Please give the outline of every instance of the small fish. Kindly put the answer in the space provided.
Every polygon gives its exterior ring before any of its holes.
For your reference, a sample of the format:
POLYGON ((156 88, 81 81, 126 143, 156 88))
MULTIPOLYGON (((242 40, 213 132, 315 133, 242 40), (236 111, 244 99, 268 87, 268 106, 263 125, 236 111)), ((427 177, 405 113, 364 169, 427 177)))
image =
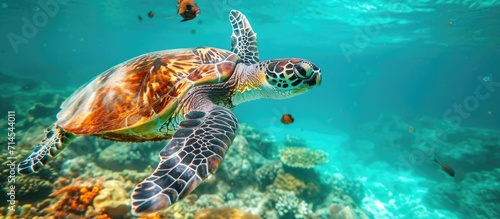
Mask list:
POLYGON ((432 160, 438 164, 442 170, 446 172, 449 175, 453 177, 455 174, 455 172, 452 167, 437 160, 438 159, 434 156, 432 156, 431 159, 432 160))
POLYGON ((143 20, 142 16, 139 15, 138 18, 139 21, 142 21, 143 20))
POLYGON ((148 14, 149 19, 150 18, 153 18, 154 16, 154 12, 152 11, 151 10, 148 14))
POLYGON ((197 17, 200 13, 201 12, 194 0, 177 0, 178 4, 178 14, 182 16, 184 19, 180 21, 182 22, 190 20, 191 20, 197 17))
POLYGON ((410 133, 414 132, 414 126, 410 125, 408 126, 408 130, 410 133))
POLYGON ((453 24, 453 22, 451 20, 449 23, 449 26, 452 26, 453 24))
POLYGON ((284 114, 281 118, 281 122, 284 124, 290 124, 294 122, 294 117, 293 119, 292 115, 288 114, 284 114))

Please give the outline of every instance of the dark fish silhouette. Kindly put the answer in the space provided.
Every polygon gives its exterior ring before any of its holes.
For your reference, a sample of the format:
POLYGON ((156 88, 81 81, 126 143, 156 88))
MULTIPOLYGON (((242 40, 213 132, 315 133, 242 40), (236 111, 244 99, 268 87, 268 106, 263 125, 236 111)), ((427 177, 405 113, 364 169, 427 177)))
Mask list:
POLYGON ((153 18, 154 16, 154 12, 152 11, 151 10, 148 14, 149 19, 150 18, 153 18))
POLYGON ((452 167, 439 161, 435 156, 432 156, 431 159, 432 160, 438 164, 442 170, 448 174, 449 175, 453 177, 455 174, 455 172, 452 167))

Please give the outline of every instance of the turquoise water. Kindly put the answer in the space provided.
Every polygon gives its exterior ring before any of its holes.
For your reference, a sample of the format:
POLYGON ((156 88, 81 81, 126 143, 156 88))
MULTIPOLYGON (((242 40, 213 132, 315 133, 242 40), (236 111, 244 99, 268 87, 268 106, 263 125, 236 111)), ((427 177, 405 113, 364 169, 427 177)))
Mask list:
MULTIPOLYGON (((371 1, 254 1, 232 0, 197 1, 202 14, 194 20, 182 22, 180 17, 171 18, 176 12, 175 1, 116 0, 92 1, 29 1, 1 0, 0 5, 0 71, 3 76, 2 113, 15 109, 20 116, 33 105, 28 99, 35 97, 53 103, 43 89, 66 97, 80 86, 114 65, 144 53, 159 50, 208 46, 230 49, 231 28, 227 18, 230 10, 237 9, 246 15, 257 35, 261 60, 295 57, 311 60, 321 68, 323 77, 321 86, 296 97, 283 100, 258 100, 238 105, 234 111, 240 121, 271 135, 279 142, 288 135, 301 137, 310 148, 323 150, 329 154, 329 163, 315 168, 324 175, 342 174, 360 180, 366 185, 367 195, 361 206, 374 218, 438 218, 499 218, 500 188, 498 184, 500 137, 500 1, 371 1), (456 170, 456 177, 449 177, 433 162, 426 159, 433 154, 456 170), (288 126, 278 121, 284 113, 291 113, 296 121, 288 126), (58 6, 48 10, 42 5, 48 2, 58 6), (20 91, 13 89, 21 83, 28 88, 20 91), (379 192, 377 185, 383 185, 390 192, 379 192), (477 189, 491 195, 483 199, 477 189), (407 213, 422 209, 428 214, 407 213), (149 11, 154 11, 154 18, 146 17, 149 11), (454 193, 446 188, 462 188, 454 193)), ((55 117, 56 111, 45 114, 43 125, 55 117)))

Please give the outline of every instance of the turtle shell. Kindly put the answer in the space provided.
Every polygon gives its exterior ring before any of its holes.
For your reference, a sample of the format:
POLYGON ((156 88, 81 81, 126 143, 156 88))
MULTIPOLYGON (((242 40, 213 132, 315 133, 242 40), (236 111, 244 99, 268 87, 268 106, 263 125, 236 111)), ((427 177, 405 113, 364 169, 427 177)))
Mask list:
POLYGON ((65 130, 80 135, 95 135, 119 141, 137 141, 160 140, 171 137, 165 133, 160 133, 159 129, 175 112, 179 102, 187 91, 197 85, 223 82, 231 76, 239 59, 237 55, 229 51, 214 48, 200 47, 201 48, 159 51, 142 55, 117 65, 98 76, 93 80, 76 91, 62 104, 61 109, 57 116, 58 120, 56 124, 60 126, 65 130))

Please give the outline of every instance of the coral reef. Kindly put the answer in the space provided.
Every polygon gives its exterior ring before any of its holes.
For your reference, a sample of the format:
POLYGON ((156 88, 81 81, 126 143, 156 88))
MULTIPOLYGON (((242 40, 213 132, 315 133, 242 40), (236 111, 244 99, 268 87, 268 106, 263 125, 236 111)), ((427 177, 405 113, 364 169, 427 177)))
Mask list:
POLYGON ((111 217, 116 218, 123 218, 129 213, 130 209, 130 205, 129 192, 126 191, 124 183, 116 180, 110 180, 102 183, 102 188, 94 199, 93 204, 94 208, 99 211, 102 211, 111 217))
POLYGON ((347 195, 348 196, 352 199, 354 203, 358 204, 358 205, 362 203, 362 201, 365 196, 365 191, 363 183, 359 180, 348 178, 340 174, 334 174, 326 180, 328 185, 332 186, 333 190, 336 190, 338 193, 347 195))
POLYGON ((334 174, 329 177, 323 178, 320 189, 320 193, 316 195, 321 201, 316 201, 315 206, 316 208, 314 213, 315 217, 322 219, 341 218, 356 218, 365 219, 371 218, 365 210, 359 207, 365 205, 360 201, 364 199, 365 195, 363 183, 358 180, 351 179, 339 174, 334 174))
POLYGON ((312 212, 312 208, 308 203, 303 200, 299 199, 293 192, 284 190, 274 189, 269 192, 271 192, 271 196, 275 204, 274 208, 275 208, 280 218, 287 218, 304 219, 308 217, 312 212))
POLYGON ((307 145, 305 139, 292 135, 287 134, 285 137, 284 142, 284 146, 287 147, 307 147, 307 145))
POLYGON ((228 207, 237 208, 255 215, 262 215, 266 211, 268 206, 271 206, 271 201, 267 193, 261 192, 257 189, 252 187, 247 187, 246 189, 236 194, 232 193, 226 194, 225 198, 226 206, 228 207))
POLYGON ((278 174, 273 183, 271 186, 277 189, 294 192, 293 193, 298 196, 302 194, 308 187, 306 185, 302 180, 298 179, 291 174, 285 173, 281 173, 279 174, 278 174))
POLYGON ((0 218, 4 218, 13 219, 19 218, 26 219, 24 218, 35 219, 42 219, 47 218, 39 215, 43 215, 45 214, 42 209, 41 207, 36 207, 31 204, 25 204, 21 206, 19 205, 18 204, 16 211, 11 211, 6 214, 1 213, 6 212, 5 207, 0 207, 0 218))
POLYGON ((266 158, 270 159, 274 156, 277 149, 275 146, 276 138, 268 133, 259 131, 256 129, 246 124, 240 124, 236 133, 245 137, 248 141, 250 143, 249 146, 252 150, 257 152, 266 158))
POLYGON ((449 127, 443 127, 441 132, 434 131, 434 129, 428 129, 420 138, 417 144, 413 145, 412 147, 425 152, 435 152, 441 160, 447 160, 451 166, 461 165, 461 171, 468 172, 490 170, 497 167, 498 165, 497 161, 500 160, 500 153, 496 153, 500 147, 500 131, 466 127, 459 127, 455 128, 449 127), (429 136, 437 136, 431 139, 429 136), (440 146, 436 148, 435 144, 440 146))
POLYGON ((281 150, 280 157, 281 161, 287 166, 301 168, 312 168, 319 165, 324 164, 328 162, 328 153, 318 150, 314 150, 307 148, 286 148, 281 150))
POLYGON ((225 179, 229 181, 239 181, 246 178, 252 177, 254 170, 255 166, 257 165, 254 158, 256 154, 252 154, 249 144, 246 138, 241 135, 237 135, 234 140, 229 151, 227 152, 225 160, 222 164, 220 169, 223 174, 225 179))
POLYGON ((500 218, 500 212, 497 210, 500 209, 500 192, 499 188, 500 176, 500 168, 497 168, 491 171, 484 171, 467 173, 462 181, 458 182, 451 182, 441 183, 431 187, 424 198, 425 203, 429 206, 441 209, 453 209, 465 215, 474 215, 475 218, 500 218))
POLYGON ((440 176, 438 171, 435 171, 435 164, 425 158, 435 155, 442 161, 453 167, 457 166, 461 167, 457 175, 461 172, 471 172, 487 170, 491 170, 496 167, 495 164, 500 158, 500 154, 496 152, 500 145, 500 131, 480 128, 464 127, 451 122, 428 117, 414 118, 404 118, 397 116, 382 115, 376 120, 362 125, 354 134, 355 138, 353 138, 348 142, 350 151, 363 151, 363 153, 356 153, 355 158, 365 163, 369 163, 379 161, 389 161, 395 168, 399 168, 400 162, 392 162, 394 159, 394 153, 380 153, 381 150, 390 150, 403 156, 410 165, 422 167, 413 169, 415 173, 431 178, 436 178, 440 176), (422 156, 424 160, 413 161, 422 156), (412 131, 408 131, 409 127, 412 127, 412 131))
POLYGON ((330 207, 330 213, 329 211, 330 217, 328 218, 333 219, 369 219, 370 217, 363 211, 357 207, 355 206, 353 207, 349 205, 336 204, 332 204, 330 207))
MULTIPOLYGON (((58 174, 60 159, 54 159, 54 163, 47 164, 44 169, 40 170, 38 174, 34 175, 26 176, 19 175, 15 177, 15 184, 16 198, 18 201, 25 202, 25 201, 42 199, 51 193, 52 189, 52 183, 58 178, 58 174)), ((0 181, 5 182, 9 181, 7 178, 10 174, 10 168, 3 168, 0 172, 0 181)), ((7 165, 10 161, 4 156, 0 156, 0 165, 7 167, 7 165)), ((17 154, 17 162, 21 161, 21 157, 24 157, 28 155, 28 151, 21 150, 22 153, 17 154)), ((2 194, 0 197, 4 197, 8 191, 6 185, 2 189, 2 194)))
MULTIPOLYGON (((237 135, 235 138, 231 147, 228 151, 224 160, 219 170, 216 174, 217 179, 216 183, 209 186, 213 188, 217 188, 214 192, 222 193, 226 192, 239 193, 250 187, 259 186, 259 181, 256 177, 256 169, 271 162, 263 157, 261 154, 254 150, 249 145, 249 143, 245 137, 241 135, 237 135)), ((202 185, 200 189, 202 189, 206 192, 210 192, 207 185, 202 185)), ((262 190, 266 188, 261 185, 262 190)))
POLYGON ((280 162, 276 161, 268 164, 261 167, 256 170, 255 175, 259 184, 260 188, 263 189, 267 186, 273 183, 278 174, 283 172, 283 164, 280 162))
POLYGON ((7 217, 11 218, 82 218, 86 217, 97 218, 110 218, 101 212, 95 210, 92 204, 94 199, 102 188, 100 184, 103 180, 88 180, 80 178, 71 181, 61 178, 55 183, 55 187, 62 187, 50 194, 50 198, 46 199, 35 206, 31 204, 25 204, 21 206, 17 206, 16 212, 10 213, 13 214, 7 217))
POLYGON ((18 176, 16 179, 16 184, 19 186, 16 186, 17 192, 16 190, 19 200, 33 199, 33 197, 47 197, 51 193, 52 189, 52 183, 48 180, 40 177, 44 175, 35 175, 31 176, 18 176))
POLYGON ((352 198, 338 190, 332 190, 332 191, 325 200, 325 203, 329 203, 327 207, 329 216, 329 218, 341 219, 348 218, 353 218, 366 219, 370 218, 364 210, 360 208, 358 204, 354 202, 352 198))
POLYGON ((150 174, 155 170, 152 166, 148 166, 146 169, 138 171, 134 170, 130 170, 126 169, 120 172, 112 172, 110 177, 108 178, 110 179, 114 179, 123 182, 139 182, 151 175, 150 174))
POLYGON ((182 219, 193 219, 194 217, 194 213, 200 208, 194 204, 197 202, 197 195, 191 194, 184 199, 176 204, 175 204, 170 208, 166 209, 167 215, 171 215, 170 219, 171 218, 182 219))
POLYGON ((47 117, 51 117, 58 113, 60 109, 59 107, 62 102, 62 97, 58 95, 56 95, 55 100, 51 105, 47 105, 43 103, 36 103, 29 109, 27 111, 28 120, 32 121, 36 119, 47 117))
POLYGON ((283 174, 279 174, 276 178, 274 182, 268 189, 272 191, 273 190, 280 190, 293 192, 295 196, 309 203, 315 203, 322 202, 330 190, 325 185, 321 185, 319 181, 315 178, 301 177, 300 179, 291 174, 285 173, 283 174))
MULTIPOLYGON (((473 215, 479 218, 500 218, 494 210, 500 208, 496 201, 500 199, 496 186, 500 180, 500 170, 495 169, 500 155, 496 152, 500 145, 500 133, 496 131, 452 126, 446 122, 425 118, 409 121, 398 116, 383 116, 378 120, 364 125, 357 131, 361 135, 350 138, 349 147, 335 149, 335 156, 341 158, 339 173, 325 179, 325 172, 331 172, 328 165, 318 166, 329 161, 325 152, 310 149, 305 146, 311 139, 303 139, 293 135, 286 135, 282 142, 277 143, 275 137, 245 124, 241 124, 236 137, 217 173, 188 196, 174 205, 159 212, 138 217, 142 219, 245 218, 261 218, 271 219, 304 218, 332 219, 341 218, 407 218, 416 217, 438 218, 453 217, 432 208, 452 209, 465 215, 473 215), (433 185, 422 203, 419 196, 404 195, 401 193, 414 193, 421 181, 404 181, 400 176, 396 181, 392 170, 397 168, 395 162, 385 162, 380 159, 394 160, 394 153, 380 153, 381 148, 404 154, 415 150, 426 151, 434 149, 441 159, 454 166, 460 163, 467 164, 459 169, 460 173, 469 172, 455 183, 447 182, 433 185), (377 188, 376 183, 366 183, 362 180, 345 177, 346 172, 377 183, 383 179, 400 183, 377 188), (439 144, 439 148, 429 148, 429 142, 439 144), (350 160, 361 160, 356 168, 350 160), (410 125, 415 129, 409 132, 410 125)), ((137 183, 150 175, 158 161, 158 152, 166 142, 133 144, 108 141, 89 136, 76 139, 71 146, 44 166, 38 174, 26 177, 19 176, 16 181, 18 204, 16 211, 8 213, 5 207, 0 207, 0 218, 130 218, 130 193, 137 183), (104 176, 106 180, 94 180, 104 176)), ((16 134, 18 138, 19 158, 27 156, 40 140, 44 129, 54 121, 58 97, 70 93, 63 90, 58 90, 26 82, 0 88, 0 100, 7 104, 0 107, 5 110, 15 110, 19 113, 16 134), (41 88, 39 93, 27 92, 41 88), (30 101, 22 102, 15 99, 25 99, 30 101)), ((1 169, 0 181, 8 175, 7 169, 1 169)), ((0 163, 5 166, 6 158, 0 156, 0 163)), ((6 126, 4 121, 0 121, 0 128, 6 126)), ((427 174, 425 168, 415 168, 427 174)))
MULTIPOLYGON (((53 184, 58 189, 48 196, 51 197, 40 202, 35 206, 31 204, 18 205, 15 212, 9 212, 6 216, 9 218, 99 218, 103 219, 110 218, 108 215, 101 211, 97 211, 93 206, 93 201, 94 199, 102 189, 101 184, 102 180, 90 180, 82 178, 71 180, 64 178, 60 178, 53 184)), ((5 208, 0 210, 0 218, 3 214, 1 212, 6 212, 5 208)))
POLYGON ((124 169, 140 170, 141 171, 145 169, 149 165, 156 165, 156 163, 153 164, 152 160, 150 155, 151 151, 158 151, 162 148, 154 147, 160 144, 148 143, 132 143, 114 142, 109 146, 104 149, 98 153, 96 163, 103 168, 104 168, 116 171, 120 171, 124 169))
POLYGON ((56 202, 52 204, 51 208, 54 209, 46 216, 51 216, 58 217, 63 216, 68 217, 72 216, 76 217, 96 214, 92 205, 94 199, 99 193, 102 188, 102 179, 89 181, 82 178, 79 178, 72 181, 71 184, 65 186, 53 192, 50 196, 53 197, 57 197, 56 202))
POLYGON ((225 205, 225 201, 223 197, 220 195, 207 194, 205 195, 201 195, 195 203, 196 205, 197 206, 201 208, 217 208, 222 207, 225 205))
POLYGON ((197 219, 259 219, 262 217, 255 215, 253 215, 247 212, 241 210, 237 208, 231 208, 224 207, 220 208, 208 208, 200 209, 195 213, 194 218, 197 219))

